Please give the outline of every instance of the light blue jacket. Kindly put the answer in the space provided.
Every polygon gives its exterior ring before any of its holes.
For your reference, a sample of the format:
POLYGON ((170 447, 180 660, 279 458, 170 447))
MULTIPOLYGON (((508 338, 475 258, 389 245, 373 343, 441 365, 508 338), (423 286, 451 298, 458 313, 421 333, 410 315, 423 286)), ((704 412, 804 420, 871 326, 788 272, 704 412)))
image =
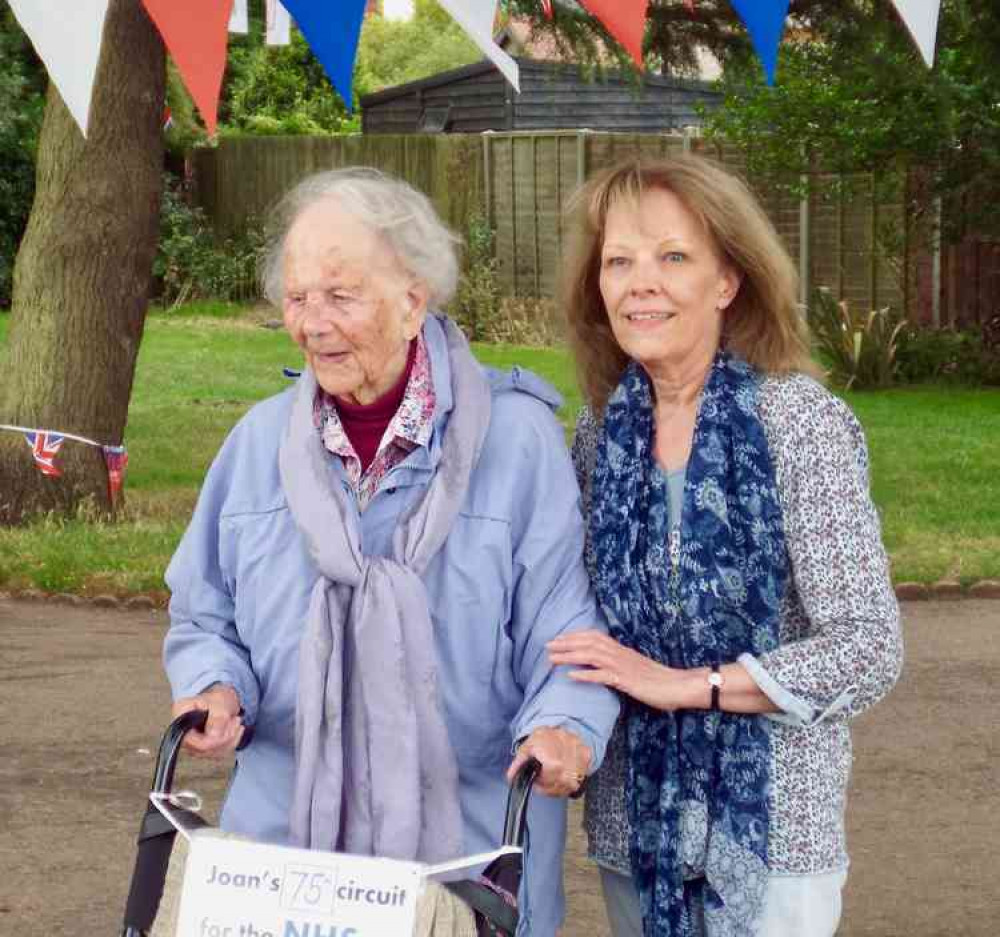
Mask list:
MULTIPOLYGON (((577 684, 548 664, 545 643, 562 632, 604 626, 595 606, 582 558, 583 530, 578 488, 560 427, 551 411, 559 397, 540 379, 517 369, 508 374, 487 373, 493 390, 491 424, 464 505, 445 544, 426 574, 447 727, 458 761, 467 855, 497 847, 501 836, 507 791, 504 775, 514 743, 540 726, 562 726, 577 733, 600 761, 619 709, 615 695, 601 687, 577 684)), ((171 622, 163 653, 174 697, 193 696, 217 681, 235 686, 255 736, 239 757, 222 815, 222 827, 266 841, 285 842, 292 788, 298 645, 317 572, 289 512, 279 478, 278 447, 291 407, 291 389, 256 405, 234 428, 208 472, 193 519, 167 571, 171 622)), ((427 446, 416 449, 387 474, 360 519, 364 552, 387 556, 399 516, 423 494, 439 462, 442 433, 452 406, 450 371, 441 325, 429 316, 425 329, 437 401, 434 431, 427 446)), ((522 891, 523 935, 552 937, 563 919, 562 862, 566 822, 565 800, 535 796, 529 816, 530 845, 522 891)))

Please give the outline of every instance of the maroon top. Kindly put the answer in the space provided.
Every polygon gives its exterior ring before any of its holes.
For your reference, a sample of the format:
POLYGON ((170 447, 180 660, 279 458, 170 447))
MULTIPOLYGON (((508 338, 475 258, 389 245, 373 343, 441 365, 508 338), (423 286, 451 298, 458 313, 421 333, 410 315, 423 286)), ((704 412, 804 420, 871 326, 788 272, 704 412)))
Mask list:
POLYGON ((371 404, 363 405, 349 403, 340 398, 335 398, 335 405, 345 433, 361 462, 362 473, 366 471, 377 455, 379 444, 389 424, 402 402, 414 363, 417 345, 416 341, 411 341, 403 374, 391 389, 371 404))

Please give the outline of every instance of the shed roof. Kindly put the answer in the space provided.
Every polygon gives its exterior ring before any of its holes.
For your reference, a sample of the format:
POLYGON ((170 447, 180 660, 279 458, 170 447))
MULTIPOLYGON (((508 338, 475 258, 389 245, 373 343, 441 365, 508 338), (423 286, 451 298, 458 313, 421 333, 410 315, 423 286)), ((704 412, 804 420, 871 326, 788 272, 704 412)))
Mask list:
MULTIPOLYGON (((362 107, 387 101, 419 91, 446 86, 466 79, 499 71, 491 61, 484 60, 361 96, 362 107)), ((521 71, 568 75, 575 74, 583 85, 612 81, 634 82, 633 76, 619 69, 606 69, 595 73, 595 81, 588 78, 585 70, 577 65, 559 62, 517 57, 517 62, 521 71)), ((647 74, 642 76, 638 87, 643 90, 690 90, 715 95, 719 94, 713 82, 682 78, 647 74)))

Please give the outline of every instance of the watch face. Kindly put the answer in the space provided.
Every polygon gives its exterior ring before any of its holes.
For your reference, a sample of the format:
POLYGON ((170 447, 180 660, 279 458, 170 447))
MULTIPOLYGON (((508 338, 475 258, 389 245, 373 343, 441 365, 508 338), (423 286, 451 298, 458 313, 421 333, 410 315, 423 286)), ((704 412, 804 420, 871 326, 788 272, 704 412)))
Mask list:
POLYGON ((723 679, 721 674, 717 672, 713 672, 708 675, 708 681, 711 686, 716 687, 721 687, 723 683, 723 679))

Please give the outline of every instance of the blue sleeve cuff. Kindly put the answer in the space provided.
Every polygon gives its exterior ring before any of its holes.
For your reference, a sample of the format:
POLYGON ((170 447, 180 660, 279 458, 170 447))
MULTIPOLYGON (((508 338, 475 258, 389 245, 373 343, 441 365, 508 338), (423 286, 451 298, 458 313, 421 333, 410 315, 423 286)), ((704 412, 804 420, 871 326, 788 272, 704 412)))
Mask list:
POLYGON ((588 747, 592 754, 591 762, 588 771, 588 775, 597 770, 604 758, 607 740, 604 735, 595 731, 577 719, 567 716, 550 715, 530 721, 517 729, 514 735, 514 749, 537 729, 545 727, 552 728, 560 728, 572 733, 584 744, 588 747))
POLYGON ((255 684, 251 685, 247 680, 233 673, 221 670, 202 673, 196 678, 174 688, 174 699, 197 696, 214 684, 223 684, 233 687, 239 699, 243 714, 243 721, 246 726, 255 725, 259 704, 259 693, 255 684))
POLYGON ((843 691, 835 700, 823 709, 818 708, 810 702, 788 690, 772 677, 756 657, 748 653, 744 653, 737 659, 761 690, 780 711, 776 713, 767 713, 766 716, 776 722, 803 728, 807 728, 817 725, 849 707, 856 693, 856 688, 852 686, 843 691))

